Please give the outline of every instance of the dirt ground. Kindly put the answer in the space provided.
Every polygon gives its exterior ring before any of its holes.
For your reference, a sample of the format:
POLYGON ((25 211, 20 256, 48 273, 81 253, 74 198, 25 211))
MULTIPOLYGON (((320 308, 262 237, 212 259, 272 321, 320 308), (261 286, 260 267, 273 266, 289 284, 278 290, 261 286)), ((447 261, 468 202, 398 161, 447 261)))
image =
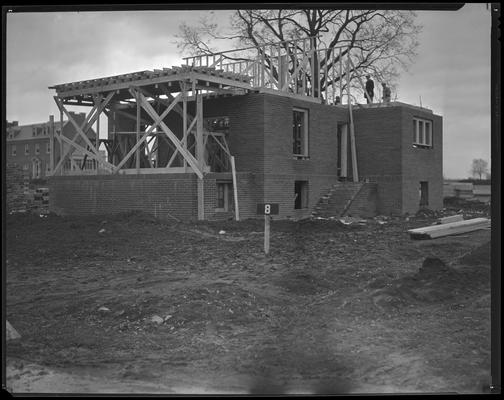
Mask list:
POLYGON ((14 393, 235 393, 310 393, 314 394, 439 392, 482 393, 490 380, 490 230, 485 230, 430 240, 412 240, 406 229, 429 225, 435 220, 435 215, 423 214, 410 218, 373 219, 348 225, 332 220, 272 221, 271 255, 263 253, 263 220, 181 223, 158 220, 138 212, 115 216, 69 217, 10 214, 6 222, 6 318, 23 337, 7 342, 7 389, 14 393))

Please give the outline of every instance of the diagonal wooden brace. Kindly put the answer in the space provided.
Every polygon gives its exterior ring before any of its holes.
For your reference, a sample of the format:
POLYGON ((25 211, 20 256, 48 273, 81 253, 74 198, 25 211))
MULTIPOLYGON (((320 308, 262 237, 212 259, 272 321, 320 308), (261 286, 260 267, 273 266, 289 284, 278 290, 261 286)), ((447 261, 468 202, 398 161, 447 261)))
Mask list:
POLYGON ((94 160, 95 160, 106 168, 112 171, 114 167, 114 165, 109 163, 108 162, 103 160, 101 157, 97 157, 97 155, 89 151, 83 147, 79 145, 70 139, 64 136, 62 136, 62 140, 67 143, 71 146, 75 147, 75 149, 79 150, 83 153, 88 157, 94 160))
MULTIPOLYGON (((121 168, 136 151, 147 138, 151 133, 173 108, 176 104, 181 96, 179 94, 173 103, 163 112, 161 116, 154 112, 156 116, 152 117, 155 122, 145 131, 143 135, 139 140, 130 150, 120 163, 115 167, 114 172, 117 173, 121 168)), ((136 88, 132 86, 130 89, 130 93, 142 103, 146 103, 150 106, 146 99, 140 91, 136 90, 136 88)))
MULTIPOLYGON (((105 99, 105 100, 98 104, 98 102, 94 105, 92 109, 87 116, 81 126, 76 123, 65 108, 61 100, 56 96, 53 97, 57 105, 61 112, 64 112, 75 127, 77 132, 71 141, 75 143, 79 136, 84 136, 88 143, 94 150, 94 148, 84 132, 90 129, 90 128, 99 116, 103 110, 113 97, 114 92, 110 92, 105 99)), ((53 175, 59 170, 68 156, 77 148, 73 147, 69 147, 56 166, 52 172, 53 175)), ((60 137, 63 137, 63 129, 61 129, 60 137)), ((95 150, 99 157, 101 157, 96 149, 95 150)))
MULTIPOLYGON (((175 102, 172 103, 173 107, 168 107, 163 113, 161 118, 157 113, 152 106, 141 92, 137 91, 139 98, 144 109, 151 117, 155 121, 153 126, 159 125, 167 136, 186 160, 200 179, 203 179, 203 174, 201 170, 198 165, 197 161, 192 154, 187 151, 177 137, 169 128, 163 121, 163 120, 167 113, 175 106, 175 102)), ((134 93, 134 88, 130 88, 130 92, 134 93)), ((176 99, 182 96, 180 92, 176 99)))

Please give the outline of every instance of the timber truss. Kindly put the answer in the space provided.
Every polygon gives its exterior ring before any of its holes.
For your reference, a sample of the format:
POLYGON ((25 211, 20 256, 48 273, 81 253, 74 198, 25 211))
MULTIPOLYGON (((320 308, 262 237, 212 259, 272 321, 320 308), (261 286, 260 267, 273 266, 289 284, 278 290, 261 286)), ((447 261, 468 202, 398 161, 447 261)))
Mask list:
POLYGON ((213 68, 183 66, 160 70, 139 72, 111 77, 54 86, 57 93, 54 99, 60 111, 61 120, 66 116, 77 132, 72 139, 60 133, 56 138, 61 147, 61 159, 55 160, 52 175, 63 174, 63 163, 77 150, 98 164, 101 173, 160 173, 193 172, 201 179, 206 172, 230 172, 231 156, 224 132, 213 131, 205 123, 203 116, 203 97, 242 94, 251 89, 249 76, 241 74, 218 71, 213 68), (67 106, 87 106, 92 107, 82 124, 77 123, 72 113, 67 110, 67 106), (102 113, 108 117, 109 125, 107 139, 99 138, 99 120, 102 113), (96 123, 97 137, 90 137, 91 128, 96 123), (108 152, 106 157, 99 149, 102 144, 108 152))

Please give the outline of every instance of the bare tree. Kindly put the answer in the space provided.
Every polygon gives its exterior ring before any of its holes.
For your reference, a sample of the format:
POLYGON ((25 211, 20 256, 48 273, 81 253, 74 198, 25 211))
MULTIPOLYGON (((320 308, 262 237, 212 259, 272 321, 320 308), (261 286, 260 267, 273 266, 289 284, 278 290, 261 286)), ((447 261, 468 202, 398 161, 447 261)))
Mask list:
POLYGON ((480 159, 473 159, 471 168, 471 172, 472 176, 479 176, 480 181, 482 179, 482 175, 488 173, 488 163, 486 160, 480 159))
MULTIPOLYGON (((351 68, 351 76, 364 76, 369 73, 378 81, 385 81, 394 88, 401 69, 406 70, 415 58, 418 45, 417 37, 422 28, 414 22, 416 15, 413 11, 389 10, 283 9, 276 10, 235 10, 227 27, 220 27, 212 18, 213 12, 200 19, 198 26, 189 26, 185 23, 181 23, 177 44, 178 48, 193 55, 210 54, 215 51, 209 44, 224 41, 234 40, 234 48, 246 46, 260 46, 304 38, 315 38, 309 43, 312 49, 327 48, 327 52, 313 52, 314 56, 322 57, 318 61, 323 71, 318 84, 323 93, 328 85, 339 83, 340 76, 331 69, 336 68, 340 61, 339 47, 343 47, 342 59, 349 53, 355 68, 351 68)), ((274 76, 277 73, 271 65, 274 76)), ((361 90, 357 82, 353 83, 361 90)), ((346 82, 341 82, 345 89, 346 82)))

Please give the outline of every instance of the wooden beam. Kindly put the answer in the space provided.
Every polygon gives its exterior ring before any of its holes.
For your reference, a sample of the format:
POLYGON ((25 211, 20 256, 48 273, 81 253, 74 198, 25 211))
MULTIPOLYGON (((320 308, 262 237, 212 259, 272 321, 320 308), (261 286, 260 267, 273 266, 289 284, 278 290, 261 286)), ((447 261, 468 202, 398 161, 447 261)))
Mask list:
POLYGON ((54 132, 55 128, 54 121, 54 116, 50 114, 49 121, 50 125, 49 126, 49 130, 50 138, 49 136, 50 144, 49 146, 50 150, 50 159, 49 163, 50 167, 50 176, 53 175, 54 169, 54 132))
MULTIPOLYGON (((92 125, 99 116, 101 112, 110 101, 115 93, 110 92, 106 98, 100 104, 96 103, 91 110, 82 123, 82 127, 77 124, 65 108, 60 99, 56 96, 53 97, 57 105, 60 110, 61 115, 65 113, 69 119, 76 129, 76 133, 71 142, 75 142, 79 136, 84 139, 86 143, 92 148, 94 147, 89 140, 84 132, 90 129, 92 125)), ((69 154, 72 154, 75 148, 69 147, 65 153, 61 158, 55 168, 55 172, 60 168, 66 159, 69 154)), ((63 128, 62 126, 61 131, 63 137, 63 128)))
POLYGON ((204 211, 204 184, 203 175, 202 178, 198 177, 197 182, 197 193, 198 213, 198 220, 204 220, 205 216, 204 211))
POLYGON ((79 150, 86 155, 101 164, 105 167, 111 170, 113 170, 114 166, 95 154, 89 151, 85 148, 79 145, 70 139, 64 136, 62 136, 62 140, 72 146, 79 150))
MULTIPOLYGON (((141 92, 138 92, 142 103, 142 106, 146 111, 155 121, 155 125, 159 125, 178 150, 182 155, 188 162, 200 179, 202 179, 203 175, 202 171, 199 167, 197 160, 186 150, 183 147, 181 143, 176 136, 163 121, 164 117, 160 118, 156 112, 150 104, 146 100, 146 99, 141 92)), ((170 108, 166 108, 165 112, 170 110, 170 108)), ((180 97, 180 92, 179 94, 177 97, 180 97)))
POLYGON ((177 96, 170 106, 165 109, 163 113, 159 116, 148 102, 141 92, 134 87, 130 87, 130 90, 133 96, 137 96, 142 106, 150 115, 154 122, 145 132, 144 134, 115 168, 114 172, 117 173, 120 169, 137 150, 145 140, 150 133, 156 128, 173 108, 180 98, 180 95, 177 96), (148 106, 152 111, 152 115, 147 108, 148 106))
POLYGON ((358 175, 357 160, 355 138, 354 127, 352 107, 351 101, 350 86, 350 59, 351 58, 347 57, 347 88, 348 98, 349 120, 350 136, 350 140, 352 159, 352 174, 353 182, 358 182, 359 180, 358 175))
POLYGON ((199 73, 191 71, 170 75, 132 81, 128 81, 113 83, 107 85, 77 89, 71 89, 66 91, 57 89, 58 97, 63 98, 95 93, 102 93, 105 91, 115 91, 123 89, 129 89, 133 82, 136 87, 153 85, 163 83, 168 83, 176 81, 196 79, 204 82, 206 81, 226 86, 249 89, 251 88, 250 84, 242 81, 219 77, 212 75, 203 73, 199 73))
POLYGON ((198 164, 201 169, 204 167, 205 163, 204 157, 203 134, 203 103, 201 94, 198 94, 196 104, 196 117, 197 121, 196 126, 196 157, 198 164))
MULTIPOLYGON (((140 103, 138 100, 138 95, 136 98, 136 113, 137 111, 136 118, 136 141, 138 142, 140 138, 140 128, 141 108, 140 103)), ((140 146, 137 148, 135 156, 136 166, 137 171, 139 171, 140 167, 140 146)))
POLYGON ((348 124, 345 124, 341 126, 341 144, 340 155, 341 173, 341 177, 346 178, 347 178, 348 172, 347 173, 348 163, 347 157, 348 153, 348 124))
POLYGON ((235 161, 234 156, 230 156, 230 160, 232 172, 233 184, 234 195, 235 213, 235 220, 238 221, 240 220, 239 209, 238 197, 237 184, 235 161))
POLYGON ((491 220, 487 218, 474 218, 472 219, 430 226, 408 230, 412 239, 432 238, 430 239, 469 232, 481 229, 487 229, 491 227, 491 220))

